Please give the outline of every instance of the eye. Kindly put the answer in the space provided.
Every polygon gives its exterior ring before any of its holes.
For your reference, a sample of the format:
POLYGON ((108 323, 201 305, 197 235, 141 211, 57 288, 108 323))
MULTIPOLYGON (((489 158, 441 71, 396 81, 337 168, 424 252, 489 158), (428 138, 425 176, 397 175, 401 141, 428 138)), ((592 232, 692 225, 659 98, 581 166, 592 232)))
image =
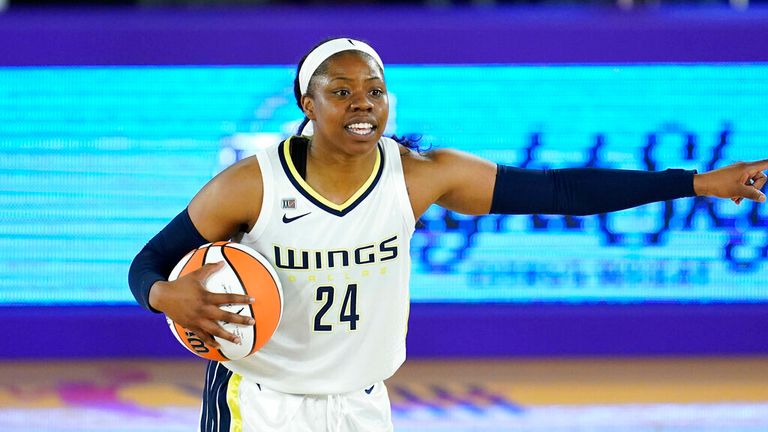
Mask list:
POLYGON ((384 91, 381 89, 375 89, 371 90, 371 95, 376 97, 380 97, 384 95, 384 91))
POLYGON ((345 89, 339 89, 332 92, 332 93, 339 96, 347 96, 350 94, 349 90, 345 89))

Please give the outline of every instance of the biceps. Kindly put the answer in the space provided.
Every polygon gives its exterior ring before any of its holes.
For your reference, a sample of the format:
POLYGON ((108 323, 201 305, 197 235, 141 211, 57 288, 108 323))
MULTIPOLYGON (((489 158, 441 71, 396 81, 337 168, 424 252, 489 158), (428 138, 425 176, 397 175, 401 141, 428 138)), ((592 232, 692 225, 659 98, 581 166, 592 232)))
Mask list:
POLYGON ((211 241, 228 240, 237 229, 239 222, 235 214, 229 211, 229 206, 223 202, 223 197, 212 190, 204 188, 193 199, 189 205, 189 209, 190 217, 198 231, 207 239, 211 241))
POLYGON ((194 225, 205 238, 211 241, 226 240, 239 231, 248 230, 258 215, 261 204, 262 195, 259 187, 257 194, 253 189, 245 191, 237 182, 241 179, 215 179, 208 184, 194 197, 189 206, 189 213, 194 225))
POLYGON ((444 169, 444 181, 447 187, 442 196, 438 199, 437 204, 445 208, 464 214, 488 214, 491 205, 497 169, 496 164, 483 159, 468 155, 460 155, 450 161, 444 169))

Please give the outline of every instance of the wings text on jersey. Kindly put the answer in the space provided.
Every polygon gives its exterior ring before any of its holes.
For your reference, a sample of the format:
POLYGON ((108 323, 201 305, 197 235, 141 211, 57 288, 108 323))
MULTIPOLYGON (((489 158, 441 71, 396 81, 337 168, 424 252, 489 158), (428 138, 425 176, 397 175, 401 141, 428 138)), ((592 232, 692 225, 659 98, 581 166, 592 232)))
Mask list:
POLYGON ((296 270, 319 270, 377 263, 388 261, 394 259, 398 256, 398 236, 396 235, 379 242, 375 242, 352 248, 346 249, 313 250, 297 249, 279 245, 274 245, 274 263, 278 268, 296 270))

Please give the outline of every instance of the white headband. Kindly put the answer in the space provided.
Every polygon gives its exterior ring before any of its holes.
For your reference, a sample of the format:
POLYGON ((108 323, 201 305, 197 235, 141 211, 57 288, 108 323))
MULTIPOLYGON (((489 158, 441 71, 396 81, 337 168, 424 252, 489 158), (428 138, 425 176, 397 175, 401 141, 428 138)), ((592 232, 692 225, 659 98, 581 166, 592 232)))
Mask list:
POLYGON ((301 95, 305 95, 307 91, 310 79, 320 65, 327 59, 335 54, 343 51, 352 50, 360 51, 369 54, 377 63, 383 71, 384 67, 382 62, 379 56, 374 49, 364 42, 346 38, 341 38, 328 41, 315 48, 306 58, 299 72, 299 84, 301 95))

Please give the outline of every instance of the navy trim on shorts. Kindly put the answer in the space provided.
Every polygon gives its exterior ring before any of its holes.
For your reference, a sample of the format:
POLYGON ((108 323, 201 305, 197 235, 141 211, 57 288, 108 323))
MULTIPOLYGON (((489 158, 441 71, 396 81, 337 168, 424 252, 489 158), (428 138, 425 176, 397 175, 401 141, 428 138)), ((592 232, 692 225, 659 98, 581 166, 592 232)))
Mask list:
POLYGON ((203 405, 201 410, 200 423, 200 432, 229 432, 231 424, 231 415, 227 401, 227 395, 228 385, 233 373, 219 362, 214 361, 210 361, 207 366, 206 371, 205 385, 203 391, 203 405))

